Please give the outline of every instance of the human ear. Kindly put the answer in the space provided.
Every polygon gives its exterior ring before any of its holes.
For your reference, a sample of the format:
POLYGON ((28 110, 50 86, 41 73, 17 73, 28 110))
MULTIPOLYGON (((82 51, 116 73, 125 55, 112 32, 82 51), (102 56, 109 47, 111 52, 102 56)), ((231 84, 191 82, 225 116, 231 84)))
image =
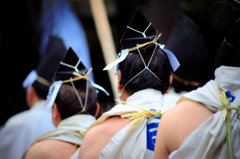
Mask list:
POLYGON ((170 87, 172 83, 173 79, 173 78, 170 74, 169 79, 169 81, 170 85, 168 89, 166 90, 165 94, 168 94, 170 90, 170 87))
POLYGON ((100 109, 100 105, 97 101, 96 105, 97 107, 96 108, 96 112, 94 116, 96 118, 98 116, 100 109))
POLYGON ((58 125, 61 121, 61 116, 59 111, 57 107, 57 105, 58 104, 54 103, 52 109, 52 120, 53 124, 57 127, 58 125))
POLYGON ((121 78, 122 75, 120 70, 119 69, 117 73, 118 75, 118 83, 117 88, 118 92, 121 92, 123 88, 123 87, 120 83, 122 76, 121 78))
POLYGON ((31 86, 27 88, 26 93, 26 101, 30 109, 31 107, 32 109, 32 107, 36 101, 36 97, 37 97, 36 93, 33 87, 31 86))
POLYGON ((171 75, 170 74, 169 81, 170 85, 171 85, 173 80, 173 76, 171 75))

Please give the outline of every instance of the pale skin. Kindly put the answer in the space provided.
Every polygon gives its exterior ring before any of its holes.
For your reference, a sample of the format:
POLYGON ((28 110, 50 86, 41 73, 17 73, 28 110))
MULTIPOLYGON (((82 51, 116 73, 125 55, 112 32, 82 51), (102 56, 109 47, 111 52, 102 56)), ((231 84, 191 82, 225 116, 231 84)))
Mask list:
MULTIPOLYGON (((129 124, 129 120, 128 119, 124 119, 119 116, 115 116, 93 127, 89 130, 85 136, 79 152, 79 159, 97 159, 100 154, 101 150, 107 145, 111 138, 115 135, 124 127, 128 124, 129 124)), ((121 73, 122 72, 118 71, 118 86, 117 88, 119 92, 122 91, 122 92, 121 100, 126 101, 129 96, 129 95, 124 89, 123 92, 122 90, 124 86, 120 85, 121 77, 121 73)), ((170 78, 170 83, 172 80, 172 78, 170 78)))
MULTIPOLYGON (((31 146, 26 153, 25 158, 26 159, 69 159, 75 152, 79 147, 71 143, 65 142, 59 140, 47 139, 48 140, 43 140, 31 146)), ((53 124, 57 127, 62 120, 61 117, 60 113, 57 107, 56 103, 54 103, 52 110, 52 118, 53 124)), ((99 105, 97 102, 97 110, 95 116, 95 118, 98 114, 99 109, 99 105)))
MULTIPOLYGON (((25 159, 67 159, 71 157, 78 148, 78 146, 76 146, 73 144, 57 140, 47 139, 49 140, 43 140, 31 146, 28 150, 25 156, 25 159)), ((57 126, 58 126, 61 121, 61 116, 58 110, 56 103, 54 103, 52 111, 52 120, 54 125, 57 126)))
POLYGON ((167 159, 169 155, 171 153, 179 148, 187 137, 214 113, 209 110, 203 104, 192 101, 185 99, 177 104, 177 105, 169 110, 162 116, 158 129, 156 142, 154 155, 154 159, 167 159))
MULTIPOLYGON (((126 119, 124 119, 119 116, 116 116, 109 119, 108 119, 102 123, 95 126, 90 129, 85 136, 83 141, 81 147, 79 154, 79 159, 97 159, 101 151, 114 135, 129 123, 130 122, 126 119)), ((126 100, 128 97, 129 96, 126 91, 123 90, 122 95, 122 100, 126 101, 126 100)), ((121 91, 123 87, 119 83, 118 86, 118 91, 121 91)), ((121 74, 118 70, 118 76, 119 82, 121 78, 121 74)))
POLYGON ((79 147, 75 146, 72 144, 57 140, 52 140, 48 139, 50 140, 44 140, 37 143, 32 146, 31 147, 28 151, 25 157, 25 159, 69 159, 78 148, 79 147))

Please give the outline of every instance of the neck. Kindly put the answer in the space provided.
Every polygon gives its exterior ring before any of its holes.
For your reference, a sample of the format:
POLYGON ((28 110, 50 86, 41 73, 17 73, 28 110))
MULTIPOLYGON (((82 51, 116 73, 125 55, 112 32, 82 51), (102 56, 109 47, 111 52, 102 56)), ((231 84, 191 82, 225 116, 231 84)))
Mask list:
POLYGON ((121 94, 120 99, 126 102, 127 98, 130 96, 124 89, 121 94))
POLYGON ((33 99, 32 100, 29 104, 29 107, 30 109, 34 107, 33 106, 40 100, 38 97, 36 97, 33 99))

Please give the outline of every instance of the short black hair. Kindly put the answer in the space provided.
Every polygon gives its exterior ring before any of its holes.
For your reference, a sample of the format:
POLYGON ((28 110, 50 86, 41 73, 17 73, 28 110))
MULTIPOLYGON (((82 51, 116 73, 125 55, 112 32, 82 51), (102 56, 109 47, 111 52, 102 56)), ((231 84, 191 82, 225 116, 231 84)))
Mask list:
MULTIPOLYGON (((55 101, 55 102, 60 113, 61 117, 62 120, 67 118, 73 115, 75 115, 81 112, 82 108, 73 87, 72 87, 71 83, 69 84, 63 84, 60 89, 55 101)), ((82 112, 82 114, 84 114, 88 113, 94 116, 96 112, 97 104, 97 94, 96 90, 88 80, 80 80, 73 83, 83 104, 85 103, 86 91, 86 82, 88 82, 88 93, 86 111, 88 112, 82 112)))
POLYGON ((42 84, 37 81, 34 81, 33 85, 32 83, 32 86, 34 89, 37 95, 40 99, 46 99, 48 94, 49 88, 49 87, 42 84))
MULTIPOLYGON (((169 87, 170 85, 169 79, 172 69, 167 56, 164 51, 163 51, 157 46, 157 47, 150 63, 149 68, 159 79, 156 78, 150 71, 146 70, 140 74, 135 78, 129 82, 130 79, 131 79, 141 71, 145 68, 144 64, 138 52, 138 50, 131 51, 128 55, 125 60, 118 64, 118 68, 121 72, 121 79, 120 84, 124 86, 127 93, 131 95, 136 92, 145 89, 150 88, 161 91, 164 94, 169 87), (129 83, 125 86, 125 85, 128 81, 129 83)), ((139 49, 144 60, 146 64, 147 65, 151 57, 156 46, 156 45, 152 44, 151 44, 147 46, 147 47, 139 49)))

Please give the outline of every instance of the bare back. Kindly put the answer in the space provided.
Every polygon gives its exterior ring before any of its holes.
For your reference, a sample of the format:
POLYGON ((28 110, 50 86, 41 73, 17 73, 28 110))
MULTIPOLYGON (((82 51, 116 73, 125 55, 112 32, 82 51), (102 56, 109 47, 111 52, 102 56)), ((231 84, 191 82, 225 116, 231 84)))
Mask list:
POLYGON ((129 123, 129 121, 118 116, 116 116, 107 120, 102 123, 97 125, 89 130, 84 138, 79 154, 79 159, 97 159, 101 151, 108 143, 114 135, 118 132, 129 123))
POLYGON ((78 146, 76 146, 73 144, 57 140, 47 139, 49 140, 44 140, 37 143, 30 147, 25 156, 25 159, 64 159, 69 159, 74 153, 78 148, 78 146))
POLYGON ((187 137, 197 128, 207 119, 214 113, 209 110, 203 104, 188 100, 184 100, 168 111, 164 114, 161 120, 158 128, 157 139, 155 149, 154 157, 155 159, 160 158, 168 158, 168 155, 179 148, 187 137))

